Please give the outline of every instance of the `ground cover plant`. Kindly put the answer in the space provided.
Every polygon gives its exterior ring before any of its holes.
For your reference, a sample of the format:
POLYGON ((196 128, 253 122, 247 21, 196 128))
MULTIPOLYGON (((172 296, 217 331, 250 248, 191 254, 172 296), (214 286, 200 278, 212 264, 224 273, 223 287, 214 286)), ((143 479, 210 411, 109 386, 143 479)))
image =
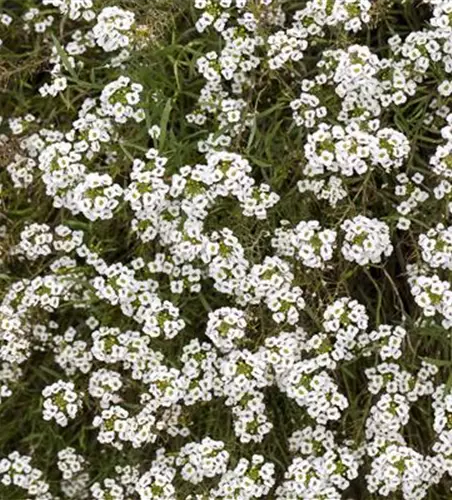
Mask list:
POLYGON ((452 225, 452 0, 0 0, 0 499, 169 499, 270 499, 287 500, 452 499, 452 225))

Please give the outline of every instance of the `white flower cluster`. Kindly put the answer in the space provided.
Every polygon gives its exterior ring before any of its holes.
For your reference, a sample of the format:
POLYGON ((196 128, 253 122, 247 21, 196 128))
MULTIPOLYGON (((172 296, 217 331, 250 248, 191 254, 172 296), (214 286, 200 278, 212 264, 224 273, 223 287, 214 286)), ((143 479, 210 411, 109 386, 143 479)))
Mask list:
MULTIPOLYGON (((142 121, 145 116, 143 108, 133 109, 140 103, 140 95, 143 90, 143 85, 136 83, 131 83, 130 77, 122 76, 105 86, 100 96, 100 115, 112 117, 115 122, 123 124, 132 118, 137 122, 142 121)), ((93 135, 92 130, 90 135, 93 135)))
POLYGON ((69 498, 83 499, 88 498, 88 494, 90 478, 88 473, 85 470, 87 463, 83 456, 77 453, 73 447, 68 447, 59 451, 57 455, 57 466, 62 475, 61 489, 65 496, 69 498))
POLYGON ((216 441, 206 436, 200 443, 189 443, 182 448, 179 452, 175 462, 177 466, 181 467, 181 474, 184 480, 188 481, 194 484, 201 482, 206 477, 211 478, 217 475, 225 473, 229 459, 229 453, 224 448, 224 443, 220 441, 216 441))
POLYGON ((284 229, 290 223, 284 220, 280 223, 284 226, 276 229, 272 241, 272 245, 280 256, 289 256, 301 261, 305 266, 313 268, 320 268, 324 267, 324 263, 332 259, 336 241, 336 232, 328 229, 322 230, 319 222, 315 220, 301 221, 294 229, 284 229))
POLYGON ((69 227, 62 225, 56 226, 53 230, 46 224, 31 223, 20 233, 20 242, 10 252, 15 255, 22 255, 32 261, 42 257, 50 255, 56 251, 58 252, 69 253, 77 247, 81 245, 83 240, 83 231, 72 231, 69 227))
POLYGON ((246 320, 244 312, 238 309, 226 307, 217 310, 209 314, 209 318, 206 329, 206 334, 212 342, 220 351, 225 352, 233 350, 237 345, 246 335, 246 320))
POLYGON ((106 52, 112 52, 122 48, 128 47, 131 41, 130 37, 128 33, 132 27, 135 21, 135 17, 133 13, 120 8, 116 6, 106 7, 97 15, 96 24, 93 28, 92 33, 98 46, 102 48, 106 52))
POLYGON ((429 198, 428 192, 421 188, 421 184, 425 177, 419 173, 414 174, 411 178, 406 173, 401 173, 396 176, 398 183, 394 189, 395 195, 404 199, 396 206, 397 210, 401 216, 398 221, 397 228, 403 230, 407 230, 410 226, 412 222, 406 217, 412 213, 416 214, 419 210, 419 206, 429 198))
POLYGON ((427 317, 431 317, 437 314, 442 318, 442 322, 445 328, 449 328, 452 324, 452 293, 450 281, 441 280, 438 275, 434 274, 431 276, 425 274, 419 273, 412 269, 409 279, 409 283, 411 288, 411 293, 416 303, 422 310, 423 314, 427 317))
POLYGON ((382 452, 380 456, 373 461, 370 474, 366 476, 369 492, 376 492, 385 497, 400 490, 404 498, 408 500, 413 500, 426 497, 429 486, 438 482, 439 478, 437 474, 430 458, 426 457, 406 446, 397 444, 391 444, 382 452))
POLYGON ((351 219, 344 221, 341 226, 345 233, 345 241, 341 249, 342 254, 346 260, 357 263, 362 266, 368 265, 370 263, 377 264, 381 262, 383 256, 388 257, 393 251, 393 247, 391 243, 389 227, 383 222, 376 219, 371 219, 360 215, 351 219))
POLYGON ((68 425, 69 419, 74 419, 82 405, 79 394, 75 391, 74 382, 65 382, 60 380, 57 382, 45 387, 42 393, 44 398, 43 409, 43 416, 44 420, 50 420, 54 419, 58 425, 65 427, 68 425))
POLYGON ((32 457, 25 455, 21 455, 19 452, 15 451, 0 460, 0 483, 3 487, 12 485, 26 491, 27 496, 41 500, 50 500, 53 498, 49 491, 49 484, 42 479, 43 475, 42 471, 32 466, 31 463, 32 457))
POLYGON ((62 473, 63 479, 67 480, 71 479, 79 474, 83 469, 84 463, 85 465, 85 460, 82 456, 77 454, 74 448, 68 447, 58 452, 58 462, 57 464, 58 468, 62 473))
POLYGON ((244 500, 250 500, 254 498, 264 498, 269 492, 275 481, 274 478, 275 468, 273 463, 265 462, 263 455, 253 455, 250 460, 241 458, 234 469, 226 471, 221 478, 217 488, 211 492, 213 498, 221 498, 230 499, 239 497, 244 500))
POLYGON ((23 28, 25 32, 29 32, 33 29, 35 33, 42 33, 46 32, 48 28, 52 26, 55 19, 54 15, 44 13, 39 9, 35 7, 31 7, 23 14, 22 18, 24 22, 23 24, 23 28))
POLYGON ((279 386, 281 390, 287 393, 288 397, 294 399, 298 405, 304 408, 310 417, 321 424, 325 424, 331 420, 336 420, 340 419, 342 411, 348 407, 348 402, 346 397, 339 392, 337 385, 330 375, 325 371, 315 372, 316 366, 313 362, 304 362, 302 361, 295 364, 291 371, 284 376, 279 382, 279 386))
POLYGON ((102 408, 108 408, 112 403, 116 404, 120 402, 120 398, 116 394, 121 388, 123 384, 120 373, 112 370, 100 369, 99 370, 91 372, 89 383, 89 394, 93 397, 98 398, 102 408))
POLYGON ((114 479, 106 478, 101 483, 97 482, 93 484, 90 488, 90 493, 93 499, 100 500, 110 499, 117 500, 122 500, 125 498, 124 494, 125 492, 123 486, 114 479))
POLYGON ((436 227, 431 229, 426 233, 419 236, 419 246, 421 249, 423 261, 433 268, 439 268, 447 270, 452 270, 452 226, 446 227, 440 222, 436 227))
POLYGON ((94 5, 93 0, 42 0, 42 4, 48 6, 52 6, 58 8, 62 15, 66 15, 72 20, 76 20, 80 18, 80 17, 87 21, 91 21, 95 17, 95 13, 93 9, 94 5))
POLYGON ((379 129, 376 134, 372 131, 366 132, 362 131, 357 124, 350 124, 345 129, 340 126, 332 126, 325 123, 320 123, 315 133, 309 134, 304 148, 305 152, 306 164, 303 169, 303 173, 308 177, 312 177, 330 172, 351 178, 355 173, 360 175, 365 174, 370 168, 379 166, 388 171, 399 168, 409 152, 409 144, 407 139, 399 132, 389 129, 379 129))
POLYGON ((111 219, 115 208, 119 205, 119 198, 122 194, 122 190, 120 186, 114 183, 110 175, 108 174, 89 173, 75 188, 73 194, 73 202, 76 208, 75 210, 80 212, 91 221, 99 219, 111 219))
POLYGON ((358 475, 358 469, 360 462, 360 452, 356 452, 345 445, 336 443, 332 432, 322 426, 312 427, 308 426, 302 430, 295 432, 290 439, 291 451, 297 454, 286 471, 283 482, 276 491, 278 500, 289 498, 298 499, 323 497, 333 500, 341 500, 343 492, 358 475))

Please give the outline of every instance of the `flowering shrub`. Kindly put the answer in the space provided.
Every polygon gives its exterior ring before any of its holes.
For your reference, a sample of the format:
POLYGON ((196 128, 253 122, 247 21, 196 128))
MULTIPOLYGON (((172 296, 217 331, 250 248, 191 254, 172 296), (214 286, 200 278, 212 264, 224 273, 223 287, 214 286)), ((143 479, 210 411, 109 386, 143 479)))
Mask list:
POLYGON ((452 1, 446 0, 155 0, 7 0, 0 4, 0 192, 0 499, 202 500, 209 499, 249 500, 259 498, 282 500, 448 499, 452 497, 452 105, 452 1))

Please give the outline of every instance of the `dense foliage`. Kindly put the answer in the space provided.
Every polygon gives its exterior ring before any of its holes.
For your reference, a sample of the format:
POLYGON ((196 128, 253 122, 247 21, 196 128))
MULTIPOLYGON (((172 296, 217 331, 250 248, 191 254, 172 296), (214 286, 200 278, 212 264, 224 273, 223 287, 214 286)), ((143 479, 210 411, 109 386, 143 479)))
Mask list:
POLYGON ((270 499, 287 500, 446 499, 452 497, 452 224, 452 0, 0 0, 0 499, 169 499, 270 499))

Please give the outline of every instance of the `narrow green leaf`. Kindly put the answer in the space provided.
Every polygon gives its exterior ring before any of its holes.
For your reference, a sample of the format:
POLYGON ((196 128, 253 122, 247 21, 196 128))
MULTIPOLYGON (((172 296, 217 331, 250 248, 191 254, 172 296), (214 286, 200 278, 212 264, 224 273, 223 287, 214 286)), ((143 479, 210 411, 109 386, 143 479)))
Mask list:
POLYGON ((164 146, 166 140, 167 132, 167 127, 169 119, 170 114, 172 109, 172 100, 173 99, 169 98, 166 103, 161 117, 160 124, 160 128, 159 149, 162 150, 164 146))

